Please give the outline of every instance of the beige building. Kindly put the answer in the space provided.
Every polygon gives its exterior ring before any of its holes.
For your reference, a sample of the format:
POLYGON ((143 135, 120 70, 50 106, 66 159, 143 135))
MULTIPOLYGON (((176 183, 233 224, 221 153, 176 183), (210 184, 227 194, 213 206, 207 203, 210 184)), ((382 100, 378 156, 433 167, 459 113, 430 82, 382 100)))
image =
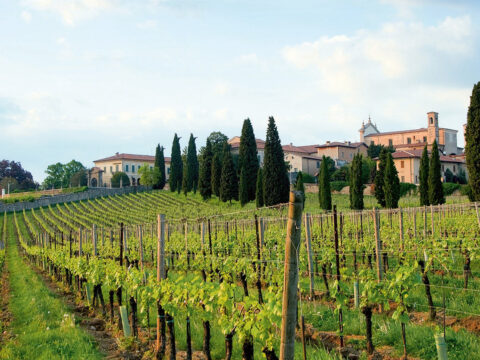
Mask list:
POLYGON ((397 150, 410 150, 423 149, 427 144, 430 148, 436 138, 439 149, 445 154, 450 155, 461 153, 463 149, 457 147, 457 130, 439 127, 438 113, 430 111, 427 115, 427 127, 423 128, 409 130, 386 132, 380 132, 375 124, 372 123, 370 117, 367 123, 363 123, 359 131, 360 135, 360 141, 366 143, 367 145, 374 144, 388 146, 392 146, 397 150))
POLYGON ((311 150, 310 146, 293 146, 293 144, 288 145, 282 145, 285 161, 289 163, 290 167, 289 173, 290 181, 294 181, 298 172, 306 173, 312 176, 317 176, 320 168, 321 160, 314 152, 313 156, 310 151, 311 150))
MULTIPOLYGON (((115 155, 94 161, 95 166, 89 173, 89 186, 111 187, 111 180, 113 175, 117 172, 122 172, 126 173, 130 180, 130 184, 134 186, 136 185, 140 185, 140 175, 137 170, 142 166, 146 164, 153 168, 155 160, 155 156, 146 155, 124 154, 126 153, 119 154, 118 151, 115 155)), ((168 179, 170 171, 170 158, 165 157, 165 170, 166 178, 168 179)))
MULTIPOLYGON (((413 150, 399 150, 392 154, 393 159, 401 182, 419 184, 420 179, 419 174, 421 157, 423 150, 417 149, 413 150)), ((461 171, 465 172, 465 176, 467 174, 465 161, 456 157, 440 155, 442 177, 444 180, 445 174, 448 168, 452 172, 454 176, 458 176, 461 171)), ((379 162, 377 158, 377 166, 379 162)))
POLYGON ((324 144, 316 146, 317 152, 316 156, 320 158, 323 156, 329 157, 334 160, 336 166, 342 166, 352 161, 355 154, 359 153, 366 157, 368 148, 366 144, 362 142, 358 142, 354 143, 348 141, 342 142, 332 142, 328 141, 324 144))

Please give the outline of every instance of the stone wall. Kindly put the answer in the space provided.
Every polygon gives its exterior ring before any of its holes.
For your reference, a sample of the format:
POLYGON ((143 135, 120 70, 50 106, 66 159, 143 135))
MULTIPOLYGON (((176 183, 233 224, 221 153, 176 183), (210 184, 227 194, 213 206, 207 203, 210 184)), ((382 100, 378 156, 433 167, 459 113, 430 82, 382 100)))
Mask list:
POLYGON ((71 202, 90 199, 100 197, 126 194, 150 190, 150 187, 140 186, 135 187, 131 186, 132 187, 116 188, 95 188, 89 189, 83 192, 43 197, 31 202, 22 202, 7 204, 0 202, 0 213, 18 211, 28 210, 34 208, 44 207, 51 205, 68 202, 71 202))

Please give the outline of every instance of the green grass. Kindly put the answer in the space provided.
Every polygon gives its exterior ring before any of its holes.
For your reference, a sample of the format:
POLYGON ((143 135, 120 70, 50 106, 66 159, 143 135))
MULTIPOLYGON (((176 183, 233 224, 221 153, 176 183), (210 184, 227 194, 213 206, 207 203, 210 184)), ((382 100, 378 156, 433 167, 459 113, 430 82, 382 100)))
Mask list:
POLYGON ((7 268, 9 272, 10 292, 10 298, 9 309, 13 317, 10 330, 15 336, 0 349, 0 359, 49 359, 101 359, 102 355, 98 351, 92 338, 77 327, 72 325, 71 321, 63 322, 64 314, 72 315, 62 301, 46 287, 42 280, 32 269, 27 266, 20 256, 15 237, 15 230, 12 218, 8 223, 8 236, 6 256, 7 268))

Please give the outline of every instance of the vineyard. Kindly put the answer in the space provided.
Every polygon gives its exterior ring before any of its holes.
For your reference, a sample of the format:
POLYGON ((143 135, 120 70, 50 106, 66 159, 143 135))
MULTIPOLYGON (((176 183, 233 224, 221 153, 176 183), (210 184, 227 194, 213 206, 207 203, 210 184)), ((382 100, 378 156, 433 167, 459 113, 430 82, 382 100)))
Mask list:
MULTIPOLYGON (((289 264, 295 264, 298 281, 297 292, 295 359, 365 359, 373 353, 376 358, 395 359, 405 358, 434 359, 448 355, 448 359, 480 359, 480 217, 476 204, 450 200, 447 205, 426 207, 407 207, 415 202, 404 197, 398 210, 377 210, 367 201, 368 211, 349 211, 344 206, 348 199, 335 197, 336 209, 328 213, 320 212, 316 198, 308 195, 300 221, 293 230, 287 204, 261 209, 211 201, 206 203, 195 197, 154 191, 142 193, 108 197, 0 215, 0 234, 8 252, 18 246, 28 264, 48 275, 65 293, 74 294, 76 306, 82 306, 88 314, 104 321, 107 329, 117 340, 111 349, 104 349, 110 358, 134 358, 201 359, 277 359, 280 354, 284 275, 289 248, 285 246, 289 231, 302 231, 300 245, 295 246, 289 264)), ((0 353, 0 359, 14 353, 15 344, 8 344, 0 353)), ((0 249, 0 270, 5 257, 5 250, 0 249)))

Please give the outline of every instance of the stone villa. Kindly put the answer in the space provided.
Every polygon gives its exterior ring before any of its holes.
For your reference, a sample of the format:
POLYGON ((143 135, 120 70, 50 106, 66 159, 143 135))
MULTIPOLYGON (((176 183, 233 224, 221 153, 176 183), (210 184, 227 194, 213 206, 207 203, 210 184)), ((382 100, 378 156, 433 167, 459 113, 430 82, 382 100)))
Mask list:
MULTIPOLYGON (((142 166, 146 164, 153 168, 155 159, 155 156, 145 155, 140 155, 120 153, 117 152, 115 155, 97 160, 94 161, 95 167, 88 172, 88 185, 92 187, 111 187, 111 177, 117 172, 122 171, 126 173, 130 180, 131 186, 140 185, 140 175, 137 170, 142 166)), ((170 172, 170 158, 165 157, 165 172, 167 180, 170 172)))

